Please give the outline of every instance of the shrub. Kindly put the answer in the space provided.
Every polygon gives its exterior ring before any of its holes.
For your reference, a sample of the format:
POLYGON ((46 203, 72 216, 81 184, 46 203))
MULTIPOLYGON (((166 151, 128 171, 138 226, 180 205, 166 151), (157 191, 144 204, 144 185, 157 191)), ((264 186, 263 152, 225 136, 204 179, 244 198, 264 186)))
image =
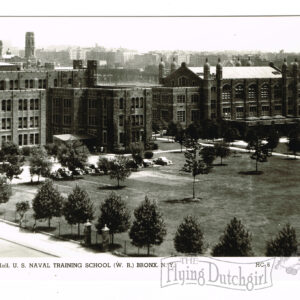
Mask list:
POLYGON ((144 157, 147 159, 151 159, 153 156, 153 152, 151 151, 147 151, 144 153, 144 157))
POLYGON ((24 146, 22 149, 22 155, 27 156, 27 157, 30 156, 31 152, 31 147, 27 146, 24 146))
POLYGON ((157 150, 158 148, 158 144, 157 144, 153 142, 150 142, 145 145, 145 150, 157 150))

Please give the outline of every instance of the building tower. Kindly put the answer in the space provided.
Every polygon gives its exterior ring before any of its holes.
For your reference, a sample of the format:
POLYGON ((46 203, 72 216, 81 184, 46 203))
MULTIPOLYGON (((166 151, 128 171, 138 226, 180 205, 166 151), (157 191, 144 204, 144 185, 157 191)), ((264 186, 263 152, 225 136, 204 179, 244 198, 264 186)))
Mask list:
POLYGON ((204 107, 203 106, 204 110, 203 118, 206 119, 210 119, 211 117, 211 87, 210 68, 210 63, 209 65, 208 60, 206 57, 206 61, 204 65, 204 78, 203 83, 204 101, 203 103, 204 107))
POLYGON ((222 66, 220 58, 218 60, 218 65, 217 63, 216 69, 217 89, 217 101, 216 105, 217 109, 217 117, 221 118, 222 116, 222 89, 223 71, 223 66, 222 66))
POLYGON ((296 57, 292 67, 293 79, 294 83, 293 96, 293 105, 294 103, 293 112, 294 110, 293 115, 297 117, 299 116, 298 101, 297 89, 298 79, 298 62, 296 57))
POLYGON ((163 84, 164 79, 165 75, 165 62, 164 64, 162 57, 161 60, 159 64, 159 84, 163 84))
POLYGON ((2 40, 0 40, 0 58, 2 58, 3 44, 2 40))
POLYGON ((252 66, 252 63, 251 58, 249 55, 248 60, 246 64, 246 66, 252 66))
POLYGON ((238 59, 236 63, 236 66, 241 66, 241 62, 239 56, 238 59))
POLYGON ((171 73, 173 73, 177 68, 177 64, 174 56, 173 59, 173 60, 171 64, 171 73))
POLYGON ((95 87, 97 85, 98 77, 98 61, 96 60, 88 60, 87 63, 87 71, 88 87, 95 87))
POLYGON ((286 116, 288 113, 288 82, 287 78, 288 74, 288 65, 286 59, 285 57, 282 66, 282 93, 283 103, 282 110, 283 116, 286 116))
POLYGON ((25 41, 25 58, 30 59, 35 57, 35 48, 34 33, 32 32, 26 32, 25 41))

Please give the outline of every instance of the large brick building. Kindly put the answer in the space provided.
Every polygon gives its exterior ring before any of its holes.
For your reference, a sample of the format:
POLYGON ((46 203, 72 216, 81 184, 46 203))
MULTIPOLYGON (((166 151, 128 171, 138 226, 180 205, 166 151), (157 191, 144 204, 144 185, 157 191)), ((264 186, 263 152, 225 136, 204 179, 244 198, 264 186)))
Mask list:
POLYGON ((114 87, 106 87, 96 86, 93 88, 53 88, 49 89, 48 105, 48 123, 53 125, 48 127, 48 136, 51 137, 62 134, 75 134, 79 136, 86 136, 92 145, 100 146, 109 151, 124 149, 134 142, 148 142, 151 140, 152 124, 152 94, 150 88, 114 87))
POLYGON ((178 69, 172 71, 169 75, 165 77, 165 67, 162 61, 159 66, 160 87, 153 88, 153 122, 180 122, 185 128, 192 122, 204 119, 225 119, 229 121, 251 125, 290 124, 300 119, 300 103, 299 70, 297 60, 289 66, 284 62, 281 70, 271 65, 262 67, 252 66, 250 60, 246 66, 225 67, 219 62, 216 67, 211 67, 207 61, 203 67, 187 67, 184 62, 178 69))

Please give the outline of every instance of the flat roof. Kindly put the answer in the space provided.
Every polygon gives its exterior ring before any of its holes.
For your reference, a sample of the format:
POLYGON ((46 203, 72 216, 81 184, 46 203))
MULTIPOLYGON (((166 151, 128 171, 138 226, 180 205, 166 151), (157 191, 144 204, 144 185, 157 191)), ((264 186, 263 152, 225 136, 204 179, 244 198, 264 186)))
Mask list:
POLYGON ((90 135, 86 135, 72 134, 62 134, 58 135, 53 135, 53 137, 59 140, 67 142, 68 141, 70 141, 83 140, 93 139, 96 138, 90 135))
MULTIPOLYGON (((223 67, 223 79, 251 79, 272 78, 281 78, 283 74, 279 71, 269 66, 241 66, 239 67, 223 67)), ((204 76, 204 68, 202 67, 189 67, 190 70, 201 78, 205 77, 204 76)), ((216 75, 216 66, 211 66, 210 69, 210 74, 212 75, 216 75)))

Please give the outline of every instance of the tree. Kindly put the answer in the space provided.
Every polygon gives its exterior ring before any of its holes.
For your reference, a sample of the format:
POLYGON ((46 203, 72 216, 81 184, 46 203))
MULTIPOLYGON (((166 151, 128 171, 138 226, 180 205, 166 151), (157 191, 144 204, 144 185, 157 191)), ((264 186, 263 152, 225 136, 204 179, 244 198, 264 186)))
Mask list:
POLYGON ((85 147, 81 142, 77 141, 68 141, 60 147, 58 155, 58 160, 61 164, 63 166, 68 168, 73 173, 77 167, 78 168, 83 169, 85 166, 87 161, 88 153, 88 152, 85 147))
POLYGON ((21 201, 16 203, 16 211, 19 215, 21 220, 22 220, 26 212, 30 209, 30 205, 28 201, 21 201))
POLYGON ((158 123, 154 122, 152 124, 152 131, 154 132, 155 136, 155 141, 156 139, 156 134, 158 134, 160 130, 160 127, 158 123))
POLYGON ((24 156, 21 155, 21 152, 18 146, 10 142, 6 143, 4 143, 1 150, 0 151, 0 160, 2 163, 0 169, 0 173, 5 174, 7 178, 11 181, 14 177, 16 177, 22 173, 23 171, 22 167, 24 162, 24 156))
POLYGON ((251 240, 252 238, 250 233, 249 233, 241 222, 235 216, 230 222, 225 229, 224 234, 220 238, 219 243, 215 245, 212 251, 212 256, 251 256, 252 254, 251 240))
POLYGON ((202 135, 202 127, 200 123, 199 123, 193 122, 195 123, 192 123, 187 127, 185 131, 187 143, 190 140, 198 141, 198 140, 202 135))
POLYGON ((84 223, 88 220, 90 221, 94 219, 94 206, 87 192, 83 189, 76 185, 72 192, 68 196, 68 197, 63 206, 63 214, 67 222, 71 225, 78 224, 78 236, 80 236, 80 223, 84 223))
POLYGON ((60 217, 62 213, 63 202, 63 198, 59 192, 54 186, 51 180, 47 179, 40 188, 37 193, 33 200, 32 205, 34 212, 35 219, 48 219, 48 226, 50 229, 52 217, 60 217))
POLYGON ((132 155, 132 157, 137 166, 142 165, 143 161, 144 151, 144 146, 142 142, 139 142, 135 143, 131 143, 129 147, 129 149, 132 155))
POLYGON ((248 147, 248 149, 253 151, 253 152, 250 156, 250 158, 256 161, 256 167, 255 172, 258 173, 258 162, 262 163, 267 161, 268 153, 268 149, 264 143, 263 136, 263 132, 258 129, 254 130, 251 130, 247 133, 246 140, 248 143, 247 149, 248 147))
POLYGON ((174 122, 172 121, 168 123, 167 131, 167 135, 170 136, 174 137, 174 139, 177 134, 177 124, 174 122))
POLYGON ((222 160, 230 155, 230 149, 228 144, 224 142, 219 142, 214 145, 215 155, 216 157, 220 157, 221 161, 221 166, 222 164, 222 160))
POLYGON ((270 150, 270 152, 273 152, 274 148, 276 148, 279 142, 279 136, 278 131, 277 131, 273 128, 272 127, 267 135, 267 141, 266 148, 270 150))
POLYGON ((7 182, 7 178, 4 176, 0 176, 0 204, 8 202, 10 197, 12 193, 11 189, 11 185, 7 182))
POLYGON ((286 224, 278 233, 276 237, 267 242, 266 247, 266 256, 275 256, 286 257, 294 255, 298 254, 297 253, 297 242, 295 229, 289 224, 286 224))
POLYGON ((138 208, 135 209, 134 214, 135 219, 129 233, 129 236, 132 241, 132 244, 138 247, 147 247, 147 255, 151 254, 150 253, 150 249, 151 245, 160 245, 163 241, 166 234, 166 226, 161 213, 155 201, 150 201, 146 195, 145 199, 138 208))
POLYGON ((200 151, 200 153, 202 157, 203 162, 208 166, 212 166, 213 161, 214 161, 216 156, 215 153, 215 148, 213 147, 208 146, 203 148, 200 151))
POLYGON ((110 167, 110 162, 108 158, 104 157, 101 157, 100 155, 98 162, 98 168, 103 171, 105 175, 107 175, 109 171, 110 167))
POLYGON ((192 174, 193 178, 193 199, 195 199, 195 184, 196 176, 200 174, 206 174, 208 173, 210 169, 208 165, 206 165, 202 159, 200 159, 198 155, 200 151, 199 151, 201 147, 200 146, 195 140, 190 140, 186 142, 187 150, 184 154, 186 161, 182 169, 184 171, 192 174))
POLYGON ((179 226, 175 235, 174 244, 176 251, 183 253, 192 254, 203 254, 203 233, 200 225, 196 218, 191 216, 187 216, 179 226))
POLYGON ((40 147, 37 147, 32 149, 30 159, 30 172, 31 176, 36 175, 38 176, 38 181, 39 183, 40 176, 46 177, 50 177, 49 176, 51 172, 52 163, 49 159, 47 153, 45 149, 40 147))
POLYGON ((57 143, 48 143, 50 144, 46 144, 45 147, 46 150, 49 156, 53 156, 55 159, 58 155, 59 151, 59 147, 57 143))
POLYGON ((179 122, 177 125, 177 130, 176 134, 174 138, 174 140, 180 144, 181 148, 181 153, 182 151, 182 147, 184 143, 185 139, 186 136, 185 131, 179 122))
POLYGON ((300 133, 298 128, 297 128, 293 130, 289 133, 289 140, 288 145, 289 151, 292 151, 295 158, 296 160, 296 155, 300 150, 300 133))
POLYGON ((124 232, 128 230, 130 226, 130 214, 126 206, 126 203, 122 200, 120 196, 112 192, 106 199, 104 203, 100 207, 101 214, 98 219, 97 229, 100 234, 102 229, 106 225, 108 226, 111 237, 111 244, 115 243, 114 242, 114 234, 124 232))
POLYGON ((111 161, 110 166, 110 178, 113 179, 117 179, 118 184, 118 188, 120 187, 119 182, 122 181, 123 181, 130 176, 131 172, 131 171, 128 165, 128 160, 129 159, 122 155, 118 155, 114 161, 111 161))
POLYGON ((219 123, 218 123, 214 120, 206 119, 201 122, 203 132, 202 137, 206 139, 214 139, 219 137, 220 133, 220 128, 219 123))
POLYGON ((225 142, 230 143, 234 142, 236 139, 240 138, 240 134, 238 129, 230 126, 227 126, 222 135, 223 138, 225 142))

